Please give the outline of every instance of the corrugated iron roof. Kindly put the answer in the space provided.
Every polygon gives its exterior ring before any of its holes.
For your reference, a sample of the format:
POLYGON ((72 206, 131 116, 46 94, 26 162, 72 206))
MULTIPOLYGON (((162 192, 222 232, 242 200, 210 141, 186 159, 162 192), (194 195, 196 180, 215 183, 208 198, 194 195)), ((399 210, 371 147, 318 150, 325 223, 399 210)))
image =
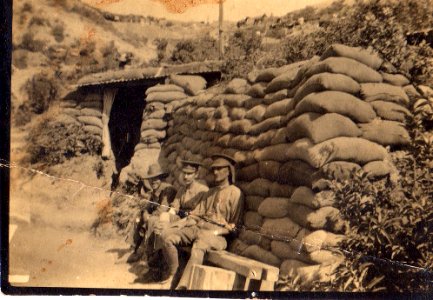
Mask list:
POLYGON ((132 81, 146 79, 160 78, 168 76, 171 74, 197 74, 215 72, 220 72, 221 68, 221 61, 207 61, 205 62, 196 62, 178 65, 163 65, 160 67, 131 68, 120 70, 114 70, 86 75, 79 80, 77 85, 79 87, 115 83, 132 81))

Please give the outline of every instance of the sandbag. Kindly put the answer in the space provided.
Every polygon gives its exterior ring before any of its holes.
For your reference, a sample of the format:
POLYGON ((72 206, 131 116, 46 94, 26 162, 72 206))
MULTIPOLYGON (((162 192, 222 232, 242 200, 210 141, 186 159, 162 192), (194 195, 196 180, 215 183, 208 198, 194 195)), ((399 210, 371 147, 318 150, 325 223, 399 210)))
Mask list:
POLYGON ((224 106, 220 106, 217 108, 216 109, 214 113, 214 118, 217 119, 222 119, 228 117, 228 111, 226 107, 224 106))
POLYGON ((273 138, 274 138, 277 131, 278 130, 273 129, 263 133, 255 137, 254 149, 267 147, 268 146, 270 145, 273 138))
POLYGON ((248 196, 254 196, 269 197, 270 189, 272 182, 268 180, 262 178, 258 178, 248 184, 248 185, 244 192, 248 196))
POLYGON ((77 102, 73 100, 61 100, 59 104, 59 107, 64 108, 73 108, 77 106, 77 102))
POLYGON ((228 146, 232 148, 241 150, 250 151, 254 146, 256 139, 257 138, 247 135, 236 135, 228 142, 228 146))
POLYGON ((419 85, 418 88, 424 98, 428 98, 433 97, 433 89, 431 87, 424 85, 419 85))
POLYGON ((68 124, 81 125, 80 122, 78 122, 76 118, 66 114, 62 113, 60 115, 56 116, 56 121, 57 121, 64 124, 68 124))
POLYGON ((317 264, 319 265, 315 265, 303 267, 299 267, 296 271, 299 278, 299 282, 302 282, 302 287, 307 288, 312 287, 315 283, 320 282, 324 282, 329 283, 333 277, 333 273, 338 266, 339 265, 323 265, 317 264))
POLYGON ((335 91, 325 91, 327 92, 316 93, 312 93, 299 102, 295 109, 295 115, 300 115, 307 112, 313 112, 322 114, 329 113, 337 113, 348 117, 356 122, 363 123, 367 123, 373 120, 377 116, 371 105, 347 93, 335 91))
MULTIPOLYGON (((297 261, 297 257, 292 258, 294 259, 288 259, 283 261, 280 267, 280 276, 288 276, 295 277, 298 268, 305 267, 309 266, 309 265, 305 263, 298 260, 297 261)), ((295 254, 293 255, 296 255, 296 251, 295 254)))
POLYGON ((265 100, 262 98, 248 98, 244 103, 244 108, 248 110, 258 105, 260 105, 265 104, 265 100))
POLYGON ((289 199, 287 198, 268 197, 261 203, 257 211, 261 216, 269 218, 280 218, 285 217, 288 213, 288 203, 289 199))
POLYGON ((262 149, 256 149, 254 152, 254 157, 257 162, 264 161, 272 160, 280 162, 284 162, 288 160, 287 151, 291 144, 276 144, 278 145, 273 145, 266 147, 262 149))
POLYGON ((277 177, 277 181, 282 184, 298 185, 302 185, 311 186, 313 179, 313 175, 316 171, 316 169, 312 167, 307 163, 303 161, 299 160, 290 160, 280 166, 277 177))
POLYGON ((248 95, 254 98, 262 98, 266 95, 265 90, 267 83, 263 82, 258 82, 251 86, 249 90, 245 93, 248 95))
POLYGON ((383 101, 372 101, 374 102, 370 102, 370 103, 378 116, 385 120, 402 122, 406 121, 406 117, 407 117, 411 115, 410 111, 403 106, 400 105, 395 103, 383 101))
POLYGON ((294 223, 290 218, 286 217, 285 218, 271 219, 265 219, 261 228, 260 232, 265 235, 273 239, 283 239, 287 238, 291 239, 296 237, 301 228, 298 224, 294 223))
POLYGON ((143 113, 142 118, 143 120, 154 119, 160 119, 164 118, 165 114, 166 114, 165 110, 160 110, 152 111, 152 112, 144 110, 143 113))
POLYGON ((158 84, 156 85, 151 87, 146 90, 145 94, 146 96, 152 93, 157 92, 184 92, 184 89, 181 87, 177 85, 171 84, 158 84))
POLYGON ((85 131, 91 134, 93 134, 97 136, 102 136, 102 129, 103 128, 92 125, 86 125, 83 127, 84 131, 85 131))
POLYGON ((322 191, 318 193, 314 193, 312 189, 304 186, 300 186, 295 190, 290 198, 290 203, 294 203, 302 205, 309 207, 313 209, 317 209, 322 207, 334 205, 335 201, 335 194, 331 191, 322 191))
MULTIPOLYGON (((360 164, 364 164, 376 160, 382 160, 386 158, 388 154, 385 148, 373 142, 361 138, 345 137, 338 137, 318 144, 308 150, 307 160, 311 166, 318 168, 329 162, 336 161, 345 161, 354 162, 360 164)), ((300 146, 298 150, 303 149, 300 146)))
POLYGON ((152 136, 157 137, 159 139, 164 139, 166 136, 166 131, 160 130, 151 129, 147 130, 141 131, 141 137, 142 139, 147 137, 152 136))
POLYGON ((260 161, 258 164, 258 169, 259 173, 257 177, 259 177, 270 180, 271 181, 276 181, 278 178, 279 170, 281 165, 279 162, 270 160, 268 161, 260 161))
POLYGON ((220 95, 223 97, 225 105, 231 108, 239 108, 244 107, 244 102, 249 99, 250 99, 250 96, 246 95, 240 95, 242 94, 236 95, 232 95, 228 94, 230 95, 220 95))
POLYGON ((214 108, 210 107, 197 107, 192 113, 192 117, 195 119, 208 119, 213 117, 214 113, 214 108))
POLYGON ((343 224, 339 214, 339 210, 333 207, 328 206, 320 208, 316 210, 311 209, 308 206, 300 205, 289 201, 288 206, 288 217, 295 222, 305 228, 312 229, 326 229, 330 231, 337 232, 342 230, 343 224))
POLYGON ((411 84, 403 87, 404 92, 406 93, 412 102, 413 102, 417 99, 422 98, 421 94, 420 94, 412 84, 411 84))
POLYGON ((226 94, 246 94, 249 89, 250 89, 250 85, 248 84, 247 80, 239 78, 235 78, 229 82, 224 92, 226 94))
POLYGON ((290 198, 292 194, 295 189, 293 186, 284 184, 280 184, 276 182, 273 182, 270 187, 269 190, 269 196, 272 197, 281 197, 290 198))
POLYGON ((244 108, 240 108, 236 107, 235 108, 231 108, 229 111, 229 116, 232 121, 241 120, 245 119, 246 111, 244 108))
POLYGON ((82 108, 81 111, 81 115, 83 116, 96 117, 101 118, 102 116, 102 114, 100 110, 99 109, 89 108, 82 108))
POLYGON ((275 133, 270 142, 271 145, 274 145, 286 143, 287 136, 286 135, 286 128, 282 127, 284 128, 277 129, 275 132, 275 133))
POLYGON ((168 103, 172 101, 183 99, 188 97, 185 93, 181 92, 173 91, 171 92, 153 92, 148 95, 147 94, 146 101, 149 102, 157 102, 168 103))
POLYGON ((206 119, 204 123, 203 130, 205 131, 212 132, 214 131, 216 126, 216 122, 215 119, 211 118, 207 119, 206 119))
POLYGON ((410 82, 404 75, 400 74, 391 74, 383 72, 381 72, 383 78, 383 82, 391 84, 391 85, 400 86, 402 87, 409 84, 410 82))
POLYGON ((409 98, 404 91, 402 87, 392 85, 384 83, 365 83, 361 85, 361 90, 360 90, 362 98, 367 102, 371 102, 376 100, 380 100, 389 102, 393 102, 402 105, 407 106, 409 103, 409 98))
POLYGON ((233 148, 234 152, 232 153, 226 153, 226 150, 228 149, 224 149, 223 152, 223 153, 232 157, 240 164, 238 165, 250 165, 256 162, 254 159, 253 153, 250 151, 241 151, 234 149, 233 148))
POLYGON ((271 93, 291 87, 291 85, 297 74, 299 70, 299 68, 294 68, 289 70, 276 77, 270 82, 265 90, 266 93, 271 93))
POLYGON ((247 77, 246 77, 249 83, 253 83, 257 82, 257 77, 260 72, 260 70, 259 70, 255 68, 247 74, 247 77))
POLYGON ((207 100, 206 105, 202 105, 208 107, 212 107, 217 108, 224 105, 224 95, 219 94, 215 94, 217 95, 214 95, 207 100))
POLYGON ((140 129, 140 131, 142 131, 150 129, 162 130, 166 128, 167 126, 167 122, 162 119, 149 119, 142 121, 142 123, 140 129))
POLYGON ((231 125, 231 121, 230 118, 226 117, 227 118, 224 118, 216 120, 215 132, 216 131, 222 133, 228 133, 231 125))
POLYGON ((242 255, 244 251, 248 248, 249 245, 243 242, 241 239, 237 238, 231 242, 228 248, 228 251, 237 255, 242 255))
POLYGON ((230 133, 237 134, 245 135, 246 134, 250 131, 252 127, 252 123, 251 121, 247 119, 242 119, 244 120, 237 120, 232 122, 230 127, 229 130, 230 133))
POLYGON ((151 144, 156 143, 158 142, 158 138, 153 136, 148 136, 150 137, 143 138, 141 139, 141 143, 147 144, 151 144))
POLYGON ((345 75, 328 73, 324 73, 316 74, 309 78, 297 91, 294 97, 295 105, 300 102, 303 98, 312 93, 316 93, 328 90, 329 91, 335 91, 344 92, 350 94, 357 94, 361 88, 360 84, 351 78, 345 75))
POLYGON ((101 100, 96 100, 92 101, 84 101, 79 103, 79 106, 76 107, 87 108, 101 110, 103 105, 101 100))
POLYGON ((208 157, 210 157, 216 154, 221 154, 221 153, 223 149, 222 147, 212 146, 214 147, 204 148, 204 150, 206 150, 205 156, 208 157))
POLYGON ((290 98, 286 99, 284 99, 273 103, 269 105, 266 109, 266 111, 263 117, 266 118, 264 119, 271 118, 277 116, 282 116, 286 115, 291 111, 294 109, 294 100, 290 98))
POLYGON ((334 44, 329 47, 325 51, 320 58, 321 62, 329 57, 344 57, 353 59, 357 61, 366 65, 375 70, 379 69, 383 61, 377 53, 370 49, 365 49, 358 47, 351 47, 341 44, 334 44))
POLYGON ((251 245, 243 252, 243 256, 274 266, 279 267, 281 263, 281 260, 270 252, 265 250, 260 247, 256 245, 251 245))
POLYGON ((264 97, 264 104, 265 104, 269 105, 273 103, 284 99, 293 97, 293 95, 289 95, 289 90, 285 89, 272 93, 268 94, 264 97))
POLYGON ((247 211, 244 215, 244 224, 247 228, 252 229, 258 229, 262 226, 263 222, 263 217, 256 212, 252 211, 247 211))
POLYGON ((230 140, 235 136, 232 134, 224 134, 216 140, 216 145, 220 147, 226 148, 229 147, 230 143, 230 140))
POLYGON ((379 178, 384 177, 390 174, 392 170, 390 164, 384 161, 374 161, 368 163, 362 167, 363 171, 366 173, 368 178, 371 179, 375 179, 379 178))
POLYGON ((258 105, 248 110, 245 115, 245 118, 252 120, 258 123, 264 120, 264 116, 266 111, 266 106, 264 105, 258 105))
POLYGON ((319 230, 311 232, 304 237, 304 250, 310 253, 324 249, 329 249, 327 250, 335 249, 339 249, 339 243, 341 243, 345 237, 342 235, 335 234, 324 230, 319 230))
POLYGON ((344 57, 329 57, 315 64, 308 69, 305 74, 305 77, 308 78, 314 75, 327 72, 332 73, 338 74, 342 74, 350 77, 359 83, 374 82, 382 82, 382 75, 378 72, 367 66, 353 59, 344 57))
POLYGON ((206 87, 206 81, 203 77, 199 76, 187 75, 170 75, 169 80, 170 78, 170 82, 181 87, 190 95, 197 95, 200 91, 205 89, 206 87))
POLYGON ((76 118, 78 119, 78 121, 85 125, 92 125, 97 127, 101 129, 102 131, 103 123, 102 125, 102 121, 100 118, 92 116, 80 116, 76 118))
POLYGON ((144 143, 146 144, 141 143, 137 144, 135 148, 134 149, 135 152, 144 149, 161 149, 161 144, 159 142, 156 142, 152 143, 144 143))
POLYGON ((406 145, 410 143, 410 138, 409 134, 402 123, 397 122, 393 121, 388 121, 376 119, 372 122, 364 124, 360 124, 359 126, 362 131, 362 138, 375 142, 382 145, 406 145))
POLYGON ((343 161, 336 161, 323 165, 317 173, 312 178, 323 178, 332 180, 336 180, 341 182, 345 180, 352 180, 354 176, 362 167, 355 163, 343 161))
POLYGON ((302 249, 301 241, 292 241, 289 243, 287 242, 275 240, 271 242, 271 252, 278 257, 283 260, 290 259, 296 259, 301 265, 305 265, 312 262, 311 261, 308 256, 302 249), (300 247, 296 247, 297 244, 300 247))
POLYGON ((253 135, 258 135, 268 131, 272 129, 276 129, 281 127, 281 123, 282 117, 280 116, 274 116, 276 117, 269 118, 259 123, 253 125, 250 130, 249 133, 253 135))
POLYGON ((77 117, 81 115, 81 111, 79 109, 73 108, 66 108, 62 109, 62 111, 63 113, 68 115, 72 117, 77 117))
POLYGON ((361 130, 348 118, 336 113, 330 113, 322 115, 315 113, 305 113, 291 120, 287 126, 286 136, 288 141, 294 141, 300 138, 306 137, 310 139, 315 143, 319 143, 329 139, 342 136, 357 137, 362 134, 361 130))
POLYGON ((258 208, 265 198, 260 196, 246 196, 245 200, 247 209, 251 211, 257 211, 258 209, 258 208))
POLYGON ((321 264, 322 265, 329 265, 333 264, 340 263, 344 260, 344 256, 343 256, 332 251, 326 250, 318 250, 320 251, 315 251, 309 254, 309 258, 310 258, 312 262, 321 264))
POLYGON ((243 181, 252 181, 258 178, 259 178, 259 166, 256 162, 256 164, 251 165, 240 169, 237 173, 237 179, 243 181))
POLYGON ((271 245, 271 240, 265 237, 258 232, 250 230, 242 230, 239 235, 239 238, 244 242, 249 245, 259 245, 262 249, 269 250, 271 245))

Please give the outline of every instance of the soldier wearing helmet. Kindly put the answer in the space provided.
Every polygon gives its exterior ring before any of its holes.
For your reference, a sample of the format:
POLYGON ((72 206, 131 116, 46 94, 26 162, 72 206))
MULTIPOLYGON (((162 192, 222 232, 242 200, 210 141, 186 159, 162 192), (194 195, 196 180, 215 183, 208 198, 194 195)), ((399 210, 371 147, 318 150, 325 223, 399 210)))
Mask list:
POLYGON ((178 285, 178 289, 183 289, 187 288, 188 281, 194 264, 202 264, 206 251, 211 250, 224 250, 227 246, 226 236, 234 232, 241 222, 241 216, 243 209, 243 197, 240 189, 234 185, 235 179, 235 160, 229 156, 223 155, 214 155, 210 168, 214 176, 215 183, 215 187, 211 188, 203 197, 196 208, 192 211, 188 217, 177 222, 178 230, 163 236, 163 252, 168 264, 169 269, 163 282, 171 285, 179 265, 178 258, 178 252, 176 246, 182 246, 193 245, 190 258, 178 285))

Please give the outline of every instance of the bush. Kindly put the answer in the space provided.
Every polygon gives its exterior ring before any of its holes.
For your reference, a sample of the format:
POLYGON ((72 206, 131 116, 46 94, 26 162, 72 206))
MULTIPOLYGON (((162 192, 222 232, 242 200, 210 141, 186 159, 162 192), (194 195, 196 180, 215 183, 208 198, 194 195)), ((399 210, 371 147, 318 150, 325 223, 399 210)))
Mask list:
POLYGON ((21 11, 24 13, 25 12, 31 12, 33 11, 33 7, 31 3, 27 2, 25 3, 24 4, 21 11))
POLYGON ((50 23, 48 19, 41 17, 35 16, 31 18, 28 25, 29 28, 33 26, 34 25, 42 26, 45 25, 50 25, 50 23))
POLYGON ((13 51, 12 58, 12 64, 18 68, 20 69, 24 69, 27 68, 27 52, 28 51, 19 49, 20 50, 17 50, 13 51))
POLYGON ((262 40, 261 36, 256 34, 255 29, 251 29, 247 30, 238 30, 234 32, 234 34, 229 37, 229 46, 225 49, 224 60, 222 70, 223 73, 228 80, 235 77, 245 77, 257 62, 262 55, 260 48, 262 40))
POLYGON ((31 164, 40 163, 44 165, 53 165, 61 163, 66 160, 84 153, 95 154, 100 154, 102 147, 101 142, 90 135, 86 134, 80 126, 71 124, 65 124, 58 122, 53 119, 47 118, 42 121, 30 131, 29 136, 30 137, 28 149, 31 164))
POLYGON ((197 39, 190 39, 179 41, 176 45, 174 49, 170 58, 170 61, 174 63, 187 63, 195 61, 201 61, 218 59, 218 48, 217 41, 208 35, 197 39))
POLYGON ((58 88, 57 84, 53 78, 49 78, 48 75, 42 74, 44 73, 40 73, 33 76, 33 78, 28 80, 25 85, 25 89, 28 95, 29 99, 27 104, 31 112, 38 114, 45 112, 48 108, 51 101, 54 100, 57 95, 58 88))
POLYGON ((60 43, 61 42, 64 40, 64 26, 61 24, 56 24, 52 29, 52 33, 56 41, 60 43))
POLYGON ((21 45, 20 43, 20 48, 31 51, 32 52, 40 52, 43 50, 45 43, 41 40, 34 39, 34 35, 32 32, 28 32, 23 35, 21 45))

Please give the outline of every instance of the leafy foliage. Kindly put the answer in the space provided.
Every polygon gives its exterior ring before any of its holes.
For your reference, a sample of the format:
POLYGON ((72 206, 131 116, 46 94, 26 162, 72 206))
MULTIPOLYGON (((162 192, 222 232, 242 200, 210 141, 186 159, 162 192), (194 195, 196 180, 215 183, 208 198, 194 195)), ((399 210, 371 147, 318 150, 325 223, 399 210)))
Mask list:
POLYGON ((60 123, 53 119, 47 118, 34 127, 29 134, 29 142, 28 151, 31 164, 40 163, 44 165, 53 165, 61 163, 70 158, 84 153, 95 154, 99 154, 102 148, 102 144, 100 140, 84 132, 82 128, 77 125, 60 123))
POLYGON ((25 88, 29 97, 29 100, 27 104, 31 112, 38 114, 40 114, 47 110, 51 101, 57 96, 58 87, 54 79, 49 77, 46 73, 42 73, 37 74, 27 81, 25 88))
POLYGON ((202 61, 209 60, 218 59, 217 41, 208 35, 207 35, 198 39, 190 39, 179 41, 176 45, 174 49, 170 58, 171 62, 176 63, 187 63, 195 61, 202 61))

